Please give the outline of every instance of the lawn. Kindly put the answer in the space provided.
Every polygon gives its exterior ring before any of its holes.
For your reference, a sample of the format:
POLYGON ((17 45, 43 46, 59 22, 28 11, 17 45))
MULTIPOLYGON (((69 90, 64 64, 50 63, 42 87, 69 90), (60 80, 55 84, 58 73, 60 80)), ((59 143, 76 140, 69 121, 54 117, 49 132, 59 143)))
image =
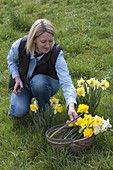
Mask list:
MULTIPOLYGON (((10 92, 8 92, 8 88, 9 72, 7 68, 7 56, 13 42, 22 36, 27 35, 30 28, 34 21, 40 18, 45 18, 51 21, 55 27, 56 32, 55 37, 56 41, 63 47, 64 53, 73 82, 75 86, 78 79, 82 77, 87 79, 93 77, 99 80, 106 79, 110 82, 110 87, 103 93, 97 112, 100 115, 110 119, 111 124, 113 125, 113 0, 65 0, 61 1, 57 0, 4 0, 0 0, 0 78, 0 163, 0 170, 113 170, 113 130, 96 137, 91 148, 82 152, 76 153, 71 153, 65 150, 57 150, 52 148, 47 141, 44 135, 40 135, 37 131, 32 119, 29 115, 27 117, 19 119, 13 119, 8 116, 9 103, 10 97, 10 92)), ((61 89, 56 95, 64 109, 63 113, 56 115, 56 124, 64 123, 68 118, 64 97, 61 89)))

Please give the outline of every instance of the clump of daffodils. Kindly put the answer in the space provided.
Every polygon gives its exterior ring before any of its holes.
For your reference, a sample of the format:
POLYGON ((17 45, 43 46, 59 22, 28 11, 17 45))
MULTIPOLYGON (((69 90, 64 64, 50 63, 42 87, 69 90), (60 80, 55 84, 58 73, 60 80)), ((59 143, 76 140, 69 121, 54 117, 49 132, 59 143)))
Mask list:
POLYGON ((93 115, 94 115, 97 108, 100 102, 102 92, 106 90, 109 86, 109 82, 105 79, 106 80, 102 79, 101 81, 96 80, 98 79, 93 78, 87 79, 89 80, 84 80, 82 77, 81 79, 77 81, 77 86, 76 90, 77 94, 77 102, 78 104, 82 104, 83 103, 88 105, 89 107, 89 112, 93 115))
MULTIPOLYGON (((52 107, 54 111, 54 114, 58 113, 57 112, 61 113, 63 111, 63 107, 62 106, 59 102, 59 99, 58 99, 54 97, 50 99, 50 104, 52 107)), ((38 108, 39 110, 38 102, 38 100, 37 102, 34 98, 32 102, 30 105, 30 110, 33 112, 37 112, 38 108)))
POLYGON ((35 126, 38 133, 38 134, 45 135, 46 130, 48 130, 54 123, 55 115, 57 112, 61 113, 63 109, 61 104, 59 103, 59 99, 55 98, 51 98, 50 101, 50 106, 49 104, 45 105, 45 108, 39 108, 38 103, 38 101, 34 98, 33 98, 31 103, 30 106, 30 113, 33 120, 35 126))

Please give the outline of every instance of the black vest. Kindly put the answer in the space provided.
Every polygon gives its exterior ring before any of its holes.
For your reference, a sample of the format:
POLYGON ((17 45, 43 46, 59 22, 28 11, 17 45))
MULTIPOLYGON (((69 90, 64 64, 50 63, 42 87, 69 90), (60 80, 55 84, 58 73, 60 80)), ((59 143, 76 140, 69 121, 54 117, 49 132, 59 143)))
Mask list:
MULTIPOLYGON (((40 59, 33 73, 32 77, 33 77, 38 74, 44 74, 49 76, 53 78, 58 80, 58 77, 55 69, 55 65, 59 52, 63 49, 57 44, 55 44, 52 50, 46 54, 45 53, 41 60, 40 59)), ((26 54, 26 50, 25 45, 26 47, 27 36, 23 37, 20 43, 19 47, 18 51, 19 49, 19 54, 18 58, 19 62, 19 70, 21 79, 24 80, 24 79, 27 75, 28 70, 30 61, 30 54, 26 54)), ((10 77, 9 86, 9 90, 12 90, 14 88, 14 84, 15 84, 14 80, 11 75, 10 77)))

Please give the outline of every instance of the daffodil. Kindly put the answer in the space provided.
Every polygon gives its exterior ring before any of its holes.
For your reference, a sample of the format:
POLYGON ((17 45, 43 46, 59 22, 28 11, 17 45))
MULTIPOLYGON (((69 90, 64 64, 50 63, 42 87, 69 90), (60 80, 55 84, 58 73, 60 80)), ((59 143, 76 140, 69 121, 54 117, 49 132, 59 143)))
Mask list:
POLYGON ((92 78, 88 80, 87 79, 87 83, 92 87, 95 87, 96 80, 94 79, 96 78, 92 78))
POLYGON ((80 126, 83 130, 86 126, 86 123, 83 118, 80 117, 80 119, 79 117, 76 123, 76 125, 80 126))
POLYGON ((109 121, 109 119, 105 120, 103 118, 102 125, 101 131, 103 132, 108 130, 107 129, 112 127, 112 126, 109 121))
POLYGON ((84 118, 80 118, 82 117, 78 118, 76 125, 80 126, 82 129, 89 128, 87 127, 92 127, 93 123, 93 119, 92 115, 90 115, 84 114, 84 118))
POLYGON ((68 123, 70 124, 67 126, 72 127, 76 126, 76 123, 74 122, 70 122, 72 123, 68 123))
POLYGON ((80 96, 85 96, 85 92, 86 94, 84 87, 81 87, 77 88, 77 95, 80 96))
POLYGON ((83 133, 85 138, 90 137, 92 136, 94 132, 92 128, 86 128, 83 133))
POLYGON ((109 82, 107 80, 103 80, 102 78, 101 83, 100 85, 103 90, 106 90, 109 86, 109 82))
POLYGON ((55 105, 59 103, 59 99, 58 99, 54 97, 50 99, 50 101, 51 105, 55 105))
POLYGON ((92 127, 93 126, 93 122, 94 120, 91 114, 87 115, 89 114, 84 114, 84 120, 87 121, 87 125, 88 127, 92 127))
POLYGON ((98 124, 100 124, 101 126, 103 119, 101 117, 96 115, 94 118, 94 120, 93 125, 98 124))
POLYGON ((77 81, 79 87, 84 86, 85 81, 82 77, 81 79, 77 81))
POLYGON ((79 104, 77 111, 79 113, 88 113, 89 106, 85 104, 79 104))
POLYGON ((54 110, 55 108, 54 112, 56 115, 57 112, 61 113, 63 109, 64 108, 60 105, 62 104, 56 104, 54 110))
POLYGON ((95 87, 98 88, 100 87, 101 83, 97 80, 95 80, 95 87))
POLYGON ((94 135, 98 135, 101 131, 101 126, 99 124, 95 124, 93 125, 94 135))
POLYGON ((38 110, 38 106, 35 104, 30 104, 30 110, 36 112, 38 110))

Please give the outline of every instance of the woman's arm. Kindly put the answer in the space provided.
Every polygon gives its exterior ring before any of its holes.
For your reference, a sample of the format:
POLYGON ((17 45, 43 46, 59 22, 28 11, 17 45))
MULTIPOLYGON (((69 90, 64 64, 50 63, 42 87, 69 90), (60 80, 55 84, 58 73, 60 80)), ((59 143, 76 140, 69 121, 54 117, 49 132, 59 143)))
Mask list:
POLYGON ((10 72, 11 73, 13 78, 18 77, 16 76, 21 76, 19 75, 18 66, 18 48, 20 44, 21 39, 18 39, 17 41, 12 44, 14 45, 12 45, 7 57, 8 68, 10 72))
POLYGON ((18 48, 20 44, 21 39, 19 39, 14 43, 12 44, 14 45, 12 45, 7 57, 8 68, 10 72, 11 73, 13 78, 14 78, 15 82, 15 84, 13 92, 18 95, 19 93, 18 89, 19 90, 21 88, 23 88, 23 84, 19 74, 18 65, 18 48))
POLYGON ((70 75, 69 72, 66 61, 65 60, 63 56, 63 52, 62 50, 59 54, 58 58, 57 59, 55 67, 57 72, 57 74, 59 78, 60 84, 61 84, 64 95, 66 101, 66 105, 68 109, 68 114, 71 120, 72 120, 78 116, 75 110, 76 106, 76 97, 77 97, 75 89, 70 75))

